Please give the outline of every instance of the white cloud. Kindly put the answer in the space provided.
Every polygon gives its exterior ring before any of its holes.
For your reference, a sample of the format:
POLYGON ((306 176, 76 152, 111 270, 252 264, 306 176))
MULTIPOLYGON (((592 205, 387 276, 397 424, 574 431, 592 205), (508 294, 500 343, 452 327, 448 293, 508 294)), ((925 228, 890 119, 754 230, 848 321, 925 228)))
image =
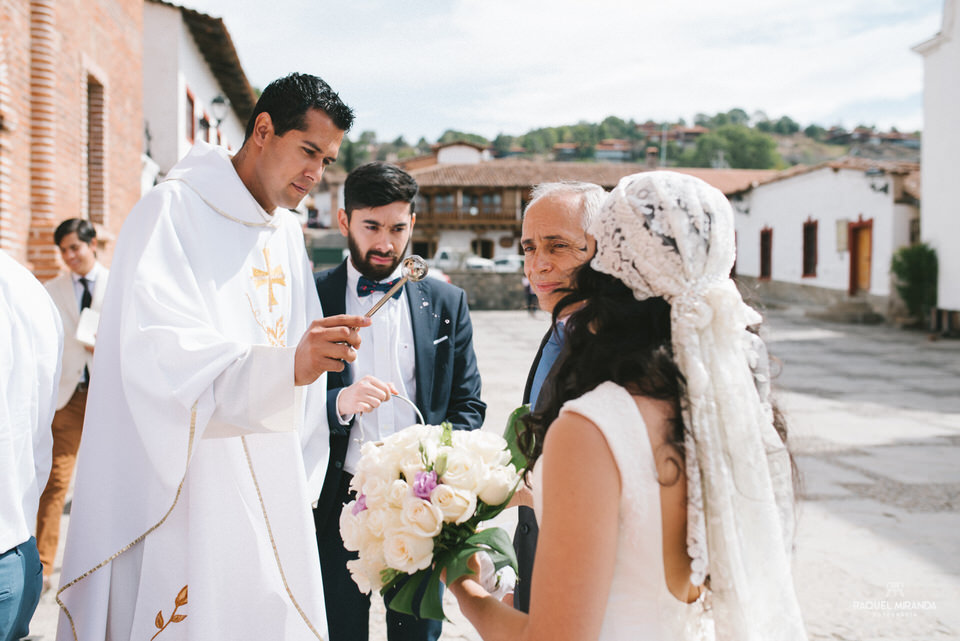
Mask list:
POLYGON ((500 131, 518 135, 533 127, 599 120, 610 114, 640 120, 690 118, 697 112, 713 113, 739 106, 751 113, 761 108, 772 117, 786 114, 803 123, 856 125, 860 121, 912 130, 921 126, 922 60, 909 47, 932 36, 940 27, 941 0, 917 0, 909 4, 891 0, 730 0, 721 3, 696 0, 670 2, 599 0, 589 3, 570 0, 461 0, 448 2, 397 3, 386 0, 328 3, 273 0, 269 13, 253 0, 185 0, 187 5, 224 18, 250 79, 258 87, 291 70, 305 70, 324 76, 358 111, 357 130, 375 129, 381 139, 435 137, 448 127, 494 136, 500 131))

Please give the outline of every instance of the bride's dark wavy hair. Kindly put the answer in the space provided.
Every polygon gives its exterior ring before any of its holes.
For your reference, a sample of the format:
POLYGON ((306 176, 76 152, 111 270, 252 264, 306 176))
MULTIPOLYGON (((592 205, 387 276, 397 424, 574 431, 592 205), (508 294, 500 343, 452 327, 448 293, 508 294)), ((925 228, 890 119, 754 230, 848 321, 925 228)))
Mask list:
MULTIPOLYGON (((684 427, 681 410, 685 392, 685 380, 674 358, 671 331, 671 305, 660 296, 638 301, 629 287, 615 277, 596 271, 587 263, 576 272, 572 286, 553 310, 553 325, 570 310, 574 309, 565 323, 565 339, 563 348, 540 393, 539 410, 525 416, 518 432, 518 443, 527 458, 529 470, 540 455, 547 429, 557 417, 564 402, 577 398, 606 381, 612 381, 634 394, 668 402, 673 406, 672 429, 665 445, 671 449, 669 457, 678 471, 674 478, 660 480, 669 486, 682 478, 685 466, 684 427)), ((773 403, 774 426, 786 443, 786 426, 782 414, 773 403)), ((799 478, 794 470, 795 486, 799 478)))
POLYGON ((612 276, 596 271, 587 263, 576 272, 572 287, 553 309, 553 326, 572 308, 576 308, 564 324, 565 338, 563 348, 540 393, 539 411, 524 416, 524 425, 518 432, 518 443, 528 460, 528 470, 541 454, 546 431, 558 415, 563 402, 580 396, 606 381, 617 383, 632 393, 670 402, 674 409, 674 426, 669 442, 676 451, 678 470, 682 470, 684 428, 679 407, 684 389, 683 377, 675 362, 672 350, 670 304, 660 296, 639 301, 624 283, 612 276))

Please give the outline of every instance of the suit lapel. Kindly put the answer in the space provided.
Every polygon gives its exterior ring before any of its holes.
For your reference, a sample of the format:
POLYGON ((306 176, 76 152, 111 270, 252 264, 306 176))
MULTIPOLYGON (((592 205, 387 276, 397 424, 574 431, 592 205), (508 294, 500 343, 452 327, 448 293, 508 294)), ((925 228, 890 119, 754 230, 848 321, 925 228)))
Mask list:
POLYGON ((529 403, 531 391, 532 391, 532 384, 542 356, 545 345, 549 339, 552 329, 552 325, 545 334, 541 341, 536 355, 528 374, 524 390, 522 401, 523 405, 529 403))
MULTIPOLYGON (((346 260, 324 277, 317 277, 315 281, 324 317, 328 317, 345 313, 345 301, 347 278, 346 260)), ((347 362, 342 372, 328 372, 328 386, 347 386, 353 382, 353 376, 351 366, 347 362)))
POLYGON ((79 320, 79 308, 74 290, 72 273, 63 274, 54 281, 54 286, 56 290, 56 298, 61 311, 65 310, 73 322, 75 327, 79 320))
POLYGON ((411 322, 414 337, 415 359, 416 403, 424 412, 431 407, 433 386, 432 377, 436 352, 433 341, 437 334, 436 327, 439 322, 439 315, 435 315, 434 304, 429 287, 423 282, 408 282, 404 286, 410 312, 411 322))

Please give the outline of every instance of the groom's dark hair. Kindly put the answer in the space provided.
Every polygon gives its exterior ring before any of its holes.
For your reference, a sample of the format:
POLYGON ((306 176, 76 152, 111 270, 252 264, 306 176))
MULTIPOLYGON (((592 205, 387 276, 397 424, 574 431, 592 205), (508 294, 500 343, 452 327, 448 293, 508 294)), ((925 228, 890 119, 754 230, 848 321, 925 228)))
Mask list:
POLYGON ((396 202, 405 202, 410 204, 410 212, 414 214, 415 200, 418 190, 418 185, 412 176, 395 165, 380 161, 374 161, 360 166, 351 171, 345 180, 344 187, 344 207, 348 220, 353 210, 384 206, 396 202))
POLYGON ((352 109, 346 105, 327 83, 320 78, 309 74, 292 73, 270 83, 262 92, 248 121, 245 133, 245 141, 252 135, 257 117, 265 112, 271 116, 275 135, 280 136, 294 129, 302 131, 306 129, 306 115, 309 109, 318 109, 327 114, 337 128, 346 132, 352 127, 354 116, 352 109))

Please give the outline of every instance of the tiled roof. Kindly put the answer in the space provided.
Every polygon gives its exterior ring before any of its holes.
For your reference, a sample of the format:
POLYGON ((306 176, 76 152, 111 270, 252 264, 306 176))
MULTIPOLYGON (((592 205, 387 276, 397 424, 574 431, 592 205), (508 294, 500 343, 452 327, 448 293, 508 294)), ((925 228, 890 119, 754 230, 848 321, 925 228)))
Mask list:
POLYGON ((244 126, 247 122, 256 104, 256 96, 245 74, 230 35, 221 19, 163 0, 148 0, 155 3, 178 9, 182 16, 204 58, 230 102, 232 108, 244 126))
MULTIPOLYGON (((622 177, 651 169, 644 164, 636 163, 587 163, 565 162, 538 162, 508 158, 473 164, 457 164, 439 165, 410 171, 422 188, 454 187, 513 188, 528 188, 541 182, 560 181, 584 181, 598 184, 607 189, 613 188, 622 177)), ((743 191, 777 173, 773 170, 720 169, 701 168, 669 168, 669 170, 696 176, 727 194, 743 191)))
POLYGON ((910 162, 885 161, 849 156, 839 158, 814 165, 798 165, 776 173, 760 181, 760 184, 770 183, 826 168, 837 170, 844 169, 865 172, 872 169, 877 169, 889 174, 908 175, 914 172, 919 172, 919 164, 910 162))

